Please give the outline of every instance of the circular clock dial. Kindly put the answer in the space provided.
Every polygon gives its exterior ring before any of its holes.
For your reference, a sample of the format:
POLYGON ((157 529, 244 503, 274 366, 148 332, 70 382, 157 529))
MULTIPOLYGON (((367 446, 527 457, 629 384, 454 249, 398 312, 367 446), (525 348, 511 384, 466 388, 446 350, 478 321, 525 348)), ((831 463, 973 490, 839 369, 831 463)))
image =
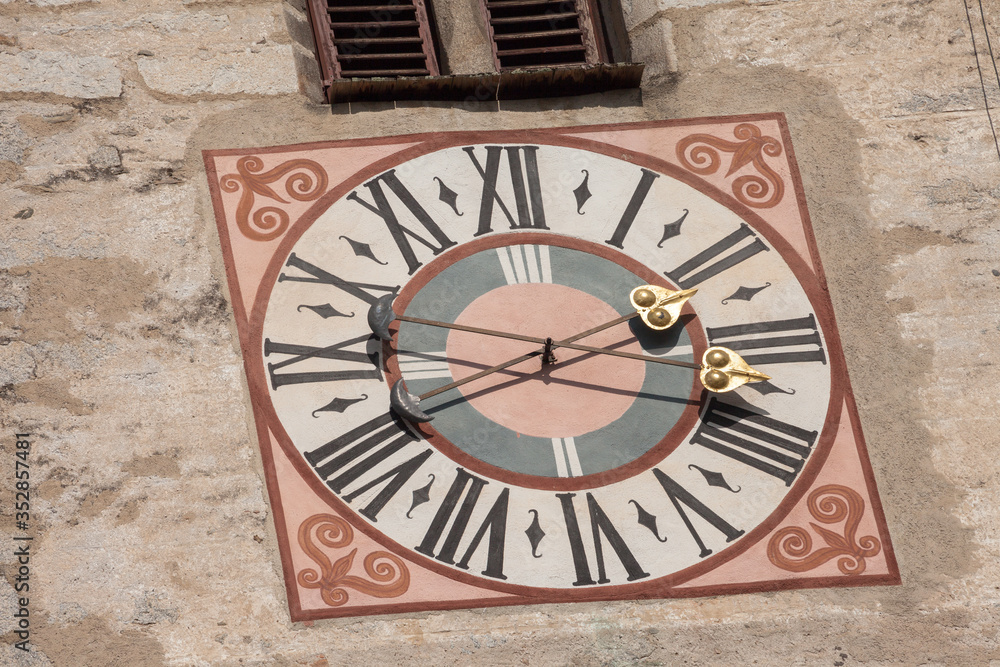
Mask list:
POLYGON ((765 223, 732 200, 705 195, 665 162, 621 160, 592 143, 571 146, 536 143, 450 146, 399 158, 393 166, 368 169, 340 187, 320 214, 292 230, 269 270, 252 321, 269 387, 271 429, 307 480, 368 534, 395 552, 451 577, 526 595, 533 588, 558 588, 583 598, 595 586, 673 585, 746 548, 785 513, 833 435, 824 429, 830 405, 840 405, 823 332, 832 326, 809 298, 820 290, 812 273, 765 223), (676 325, 656 332, 635 318, 582 339, 582 345, 695 363, 709 346, 726 346, 773 379, 720 395, 704 390, 694 369, 556 347, 545 364, 541 355, 420 401, 431 422, 411 424, 390 409, 389 390, 399 379, 414 397, 542 347, 538 344, 398 320, 389 341, 374 336, 366 315, 378 298, 394 293, 396 314, 559 341, 633 312, 628 294, 640 284, 697 290, 676 325))

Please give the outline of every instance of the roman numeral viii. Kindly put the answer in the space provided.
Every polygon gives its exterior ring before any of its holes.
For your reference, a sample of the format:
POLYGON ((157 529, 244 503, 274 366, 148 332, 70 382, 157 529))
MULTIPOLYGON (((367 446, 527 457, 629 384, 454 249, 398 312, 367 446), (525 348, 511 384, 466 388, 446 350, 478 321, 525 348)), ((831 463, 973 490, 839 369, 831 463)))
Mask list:
POLYGON ((748 224, 742 223, 740 228, 680 265, 672 271, 664 272, 666 276, 683 289, 689 289, 746 260, 760 252, 769 250, 765 243, 753 233, 748 224), (747 239, 753 239, 748 243, 744 243, 747 239))
POLYGON ((744 408, 728 404, 714 397, 709 402, 691 442, 702 446, 782 480, 788 487, 795 480, 810 452, 818 434, 744 408))
POLYGON ((539 146, 520 146, 486 146, 486 163, 484 167, 476 156, 474 147, 463 147, 483 180, 478 229, 475 236, 491 232, 495 203, 507 219, 511 229, 527 228, 548 229, 546 225, 536 154, 539 146), (497 191, 502 153, 506 152, 510 182, 514 193, 516 219, 497 191))
POLYGON ((826 364, 826 357, 818 331, 814 315, 810 313, 807 317, 742 324, 705 329, 711 346, 720 345, 739 352, 746 362, 752 366, 768 364, 817 361, 826 364), (743 350, 754 350, 754 353, 744 354, 743 350), (789 350, 777 351, 781 348, 797 348, 789 350))
POLYGON ((373 522, 377 521, 377 516, 381 510, 430 456, 433 450, 426 449, 384 473, 372 478, 373 470, 392 456, 417 440, 392 413, 387 412, 337 437, 323 445, 304 454, 305 459, 310 463, 319 475, 335 493, 342 494, 346 489, 359 482, 358 486, 341 497, 349 503, 363 495, 368 496, 375 488, 382 487, 358 512, 373 522))
POLYGON ((415 240, 430 249, 434 256, 457 244, 446 235, 395 174, 395 170, 389 170, 364 184, 371 194, 372 203, 363 200, 356 191, 346 196, 382 218, 408 266, 408 273, 412 275, 423 263, 418 260, 409 239, 415 240), (409 212, 435 240, 431 241, 401 223, 383 188, 383 184, 390 190, 409 212))

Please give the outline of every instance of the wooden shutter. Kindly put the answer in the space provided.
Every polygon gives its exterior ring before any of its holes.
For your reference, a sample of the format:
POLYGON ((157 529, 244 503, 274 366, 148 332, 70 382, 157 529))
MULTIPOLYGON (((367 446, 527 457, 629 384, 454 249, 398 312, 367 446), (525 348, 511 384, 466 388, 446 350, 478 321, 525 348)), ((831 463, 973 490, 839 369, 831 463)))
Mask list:
POLYGON ((482 0, 498 70, 503 71, 548 67, 591 65, 607 61, 601 36, 602 32, 596 10, 589 0, 482 0))
POLYGON ((308 0, 325 87, 340 79, 412 76, 437 76, 439 72, 430 24, 424 0, 308 0))

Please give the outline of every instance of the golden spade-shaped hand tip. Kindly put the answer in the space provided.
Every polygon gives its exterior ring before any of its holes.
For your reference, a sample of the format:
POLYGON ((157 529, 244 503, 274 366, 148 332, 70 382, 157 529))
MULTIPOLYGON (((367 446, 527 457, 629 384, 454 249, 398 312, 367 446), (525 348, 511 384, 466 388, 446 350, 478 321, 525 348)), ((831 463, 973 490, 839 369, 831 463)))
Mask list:
POLYGON ((750 382, 765 381, 771 379, 769 375, 759 372, 751 367, 736 353, 728 348, 716 346, 705 351, 702 360, 702 369, 700 373, 701 382, 709 391, 720 393, 727 392, 750 382))
POLYGON ((662 287, 651 285, 643 285, 631 291, 630 300, 646 325, 655 330, 666 330, 678 320, 680 312, 687 300, 696 293, 697 289, 674 291, 662 287))

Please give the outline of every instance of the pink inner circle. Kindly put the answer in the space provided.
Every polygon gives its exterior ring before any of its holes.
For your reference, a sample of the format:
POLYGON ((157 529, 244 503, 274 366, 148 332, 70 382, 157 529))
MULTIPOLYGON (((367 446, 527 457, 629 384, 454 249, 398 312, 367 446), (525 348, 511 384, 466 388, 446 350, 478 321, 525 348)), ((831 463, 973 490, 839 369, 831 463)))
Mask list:
MULTIPOLYGON (((547 438, 575 437, 598 429, 621 417, 632 404, 644 381, 645 365, 643 361, 559 348, 555 348, 556 363, 543 365, 539 356, 459 387, 466 400, 486 417, 518 433, 547 438)), ((558 341, 617 318, 620 314, 600 299, 579 290, 562 285, 541 283, 509 285, 492 290, 472 302, 456 319, 459 324, 544 338, 549 337, 558 341)), ((539 348, 538 344, 452 330, 447 340, 447 355, 452 376, 457 380, 539 348)), ((580 344, 636 353, 643 351, 625 322, 580 340, 580 344)))

